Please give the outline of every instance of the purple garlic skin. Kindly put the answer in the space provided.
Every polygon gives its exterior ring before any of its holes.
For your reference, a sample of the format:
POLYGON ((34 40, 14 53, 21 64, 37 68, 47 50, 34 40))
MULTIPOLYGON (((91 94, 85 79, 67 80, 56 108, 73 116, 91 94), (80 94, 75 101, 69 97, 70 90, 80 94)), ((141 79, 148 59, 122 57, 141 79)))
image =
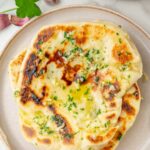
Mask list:
POLYGON ((0 30, 2 30, 7 27, 11 24, 9 20, 9 16, 6 14, 0 14, 0 30))
POLYGON ((60 3, 59 2, 59 0, 45 0, 45 2, 52 5, 60 3))
POLYGON ((20 18, 16 16, 12 15, 10 17, 10 23, 15 25, 18 26, 22 26, 23 25, 30 20, 30 19, 26 17, 27 18, 20 18))

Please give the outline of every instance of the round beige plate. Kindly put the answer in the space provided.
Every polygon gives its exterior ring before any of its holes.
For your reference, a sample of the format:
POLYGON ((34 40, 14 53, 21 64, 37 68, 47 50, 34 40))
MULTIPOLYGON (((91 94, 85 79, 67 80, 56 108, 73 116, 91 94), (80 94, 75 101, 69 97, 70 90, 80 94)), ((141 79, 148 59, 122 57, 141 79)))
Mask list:
MULTIPOLYGON (((43 26, 56 23, 74 22, 103 20, 110 21, 122 26, 130 35, 136 44, 140 52, 143 59, 144 69, 148 76, 150 76, 150 36, 142 29, 131 21, 125 17, 113 11, 104 8, 89 6, 71 6, 54 10, 34 20, 28 24, 16 34, 13 38, 8 44, 2 54, 0 58, 0 125, 7 137, 10 144, 11 150, 34 150, 33 146, 25 141, 22 136, 19 129, 17 107, 15 102, 13 96, 8 76, 8 65, 9 61, 21 51, 25 48, 30 46, 31 41, 37 31, 43 26)), ((134 125, 131 130, 130 130, 122 141, 117 150, 150 150, 150 81, 142 82, 141 80, 140 85, 144 99, 142 103, 140 112, 134 125)))

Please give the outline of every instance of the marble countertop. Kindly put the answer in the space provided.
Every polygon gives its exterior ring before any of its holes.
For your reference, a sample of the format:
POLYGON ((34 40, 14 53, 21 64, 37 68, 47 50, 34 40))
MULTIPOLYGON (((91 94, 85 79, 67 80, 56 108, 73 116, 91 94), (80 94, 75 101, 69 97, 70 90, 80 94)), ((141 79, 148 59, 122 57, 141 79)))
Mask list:
MULTIPOLYGON (((45 0, 40 0, 38 3, 43 12, 43 13, 55 7, 60 6, 78 4, 85 4, 98 5, 113 9, 127 16, 140 25, 148 32, 150 33, 150 0, 81 0, 60 0, 60 3, 57 5, 48 5, 43 1, 45 0)), ((12 25, 2 31, 0 31, 0 53, 2 50, 14 34, 16 32, 21 28, 13 25, 12 25)), ((15 7, 15 3, 14 0, 1 0, 0 3, 0 11, 5 11, 3 10, 9 9, 15 7)))

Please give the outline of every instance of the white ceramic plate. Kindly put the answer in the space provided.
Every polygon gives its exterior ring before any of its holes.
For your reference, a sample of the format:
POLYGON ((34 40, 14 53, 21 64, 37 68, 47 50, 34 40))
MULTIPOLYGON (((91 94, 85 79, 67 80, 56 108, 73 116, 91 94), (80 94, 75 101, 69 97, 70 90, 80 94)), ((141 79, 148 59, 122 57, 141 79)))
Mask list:
MULTIPOLYGON (((79 21, 88 21, 103 20, 110 21, 122 26, 131 36, 140 52, 143 59, 144 69, 148 76, 150 76, 150 36, 142 29, 137 25, 130 20, 116 12, 104 8, 89 6, 71 6, 69 7, 61 8, 50 12, 34 20, 28 24, 16 34, 8 44, 2 54, 0 58, 0 125, 4 131, 8 138, 12 150, 34 150, 33 146, 25 141, 22 136, 19 129, 18 116, 16 103, 15 103, 8 76, 8 64, 12 58, 18 54, 23 49, 30 46, 31 41, 37 31, 43 26, 55 23, 59 23, 79 21)), ((150 94, 150 81, 146 82, 140 82, 140 85, 144 99, 142 103, 140 112, 134 125, 123 139, 117 150, 150 150, 150 98, 149 100, 150 94)))

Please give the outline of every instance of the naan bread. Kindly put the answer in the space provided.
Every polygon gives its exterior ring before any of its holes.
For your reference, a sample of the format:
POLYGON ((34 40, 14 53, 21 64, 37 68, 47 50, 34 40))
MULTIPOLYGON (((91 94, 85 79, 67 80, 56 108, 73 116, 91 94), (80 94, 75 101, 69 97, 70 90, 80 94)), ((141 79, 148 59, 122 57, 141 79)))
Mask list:
MULTIPOLYGON (((123 97, 123 101, 121 114, 119 117, 118 123, 119 127, 111 141, 108 142, 104 148, 99 149, 101 150, 115 150, 119 143, 122 138, 129 129, 133 124, 139 111, 140 107, 141 97, 140 90, 137 84, 134 84, 123 97)), ((13 86, 14 92, 15 94, 17 87, 19 74, 20 72, 20 68, 26 53, 26 50, 25 50, 21 52, 16 58, 12 60, 9 66, 10 68, 9 67, 10 72, 9 72, 11 80, 13 86)))
POLYGON ((122 138, 128 130, 132 127, 133 123, 134 123, 139 111, 140 107, 141 99, 141 95, 140 90, 137 84, 134 84, 130 89, 123 97, 122 111, 118 121, 119 128, 115 134, 115 135, 112 140, 109 141, 104 148, 100 149, 101 150, 115 150, 119 143, 122 138))
POLYGON ((142 71, 142 65, 140 57, 136 49, 129 41, 126 34, 117 27, 107 24, 84 23, 82 24, 54 25, 41 30, 36 37, 32 48, 28 50, 22 65, 21 66, 22 73, 21 71, 19 78, 19 91, 18 102, 20 113, 21 126, 25 136, 28 140, 35 144, 45 146, 45 149, 66 149, 86 149, 91 148, 97 150, 109 141, 115 134, 119 126, 117 123, 121 112, 122 101, 122 97, 131 86, 135 82, 141 77, 142 71))

